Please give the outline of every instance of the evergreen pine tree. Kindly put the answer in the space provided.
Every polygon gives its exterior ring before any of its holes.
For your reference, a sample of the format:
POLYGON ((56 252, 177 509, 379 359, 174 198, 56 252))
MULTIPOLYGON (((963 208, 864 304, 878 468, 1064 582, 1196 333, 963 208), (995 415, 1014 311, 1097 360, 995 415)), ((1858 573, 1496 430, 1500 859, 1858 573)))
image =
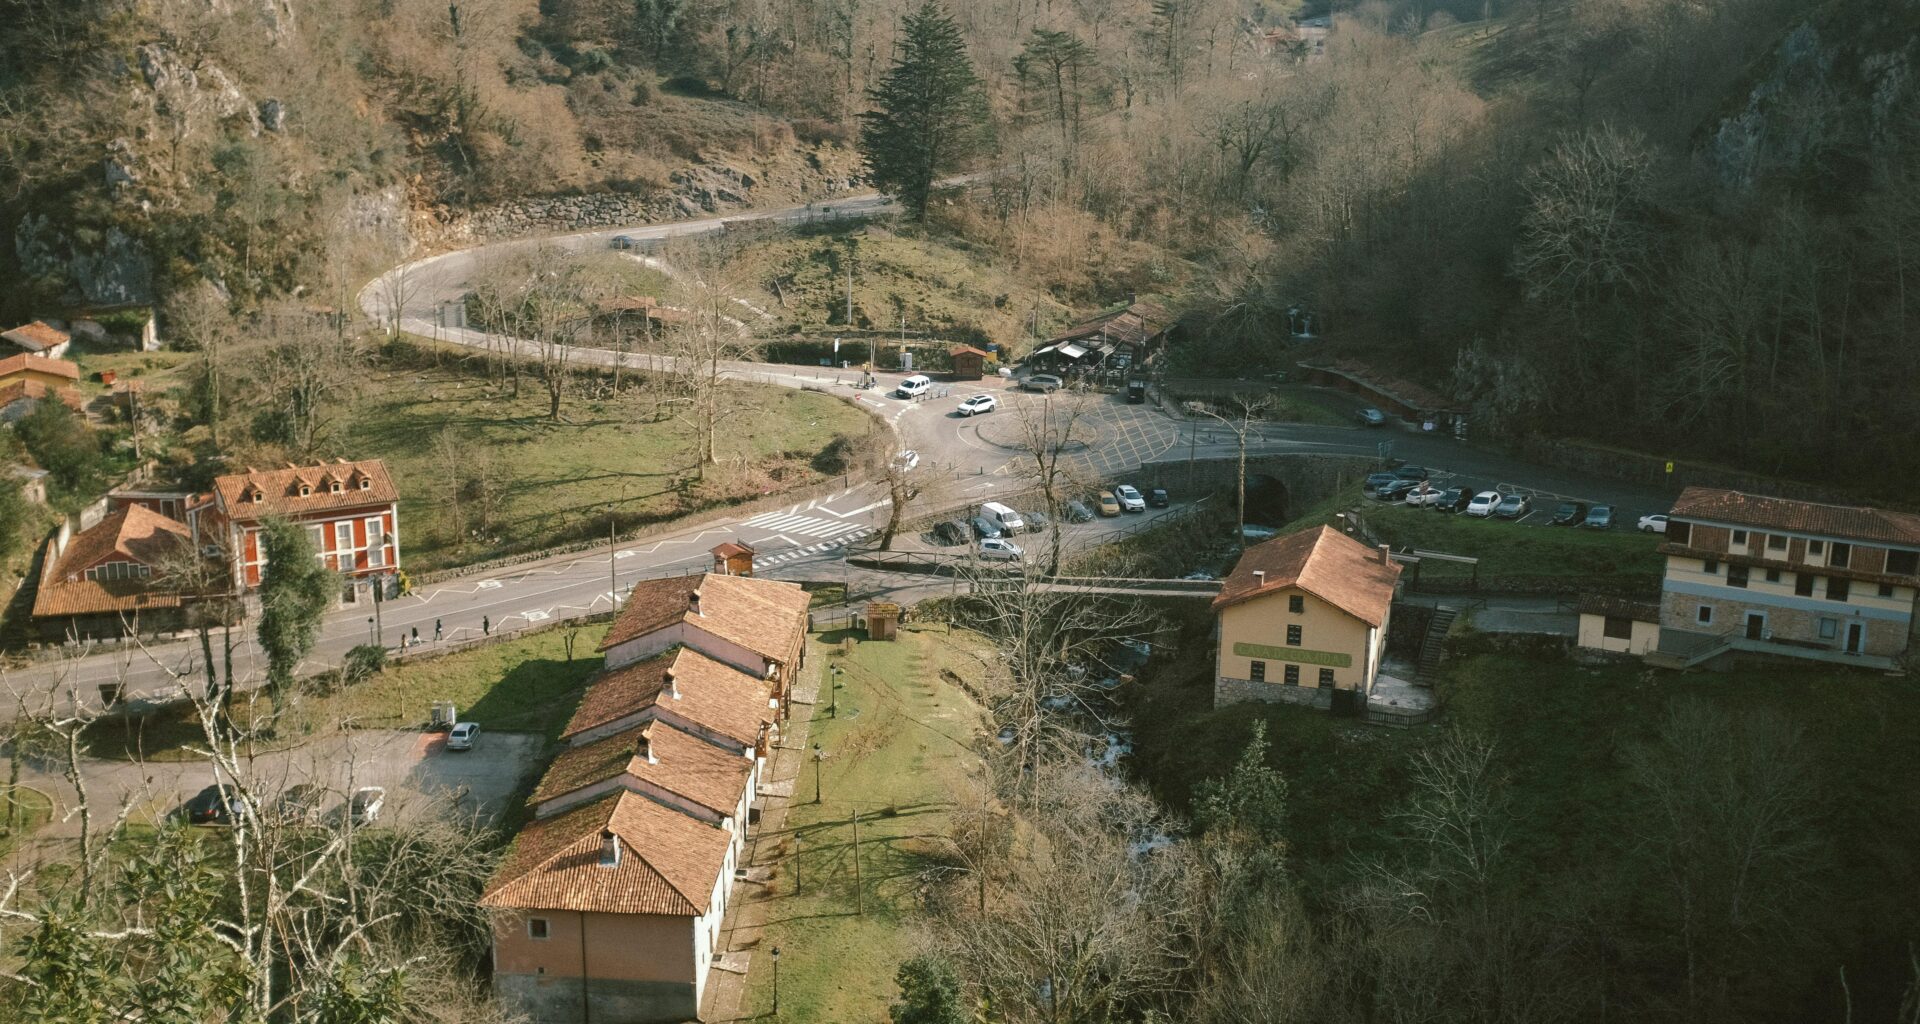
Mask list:
POLYGON ((862 115, 861 146, 867 160, 868 176, 877 187, 895 196, 915 220, 923 220, 935 180, 977 151, 985 139, 986 107, 984 93, 954 21, 939 0, 928 0, 904 17, 899 55, 879 86, 868 93, 873 109, 862 115))
POLYGON ((266 521, 259 537, 266 562, 260 585, 261 614, 258 625, 258 641, 268 661, 267 686, 276 709, 292 687, 295 669, 317 642, 324 614, 339 586, 339 578, 320 561, 303 527, 278 519, 266 521))

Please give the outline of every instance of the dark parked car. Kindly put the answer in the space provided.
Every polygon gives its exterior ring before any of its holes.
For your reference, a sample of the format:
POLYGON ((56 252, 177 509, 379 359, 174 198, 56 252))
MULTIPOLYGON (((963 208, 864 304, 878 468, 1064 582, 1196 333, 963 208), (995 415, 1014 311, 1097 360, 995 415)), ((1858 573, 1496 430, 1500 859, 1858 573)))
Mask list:
POLYGON ((1046 513, 1038 510, 1020 513, 1025 525, 1026 531, 1030 533, 1039 533, 1044 532, 1050 527, 1051 522, 1046 513))
POLYGON ((1092 521, 1096 516, 1087 504, 1079 500, 1069 500, 1064 507, 1064 516, 1067 521, 1073 523, 1084 523, 1092 521))
POLYGON ((1005 536, 1005 532, 997 523, 985 516, 974 516, 970 521, 975 536, 981 539, 998 538, 1005 536))
POLYGON ((1364 489, 1371 491, 1394 482, 1398 479, 1393 473, 1384 471, 1370 474, 1365 478, 1364 489))
POLYGON ((236 790, 222 785, 210 785, 201 791, 187 802, 184 808, 187 820, 190 824, 231 824, 236 816, 244 815, 245 811, 236 790))
POLYGON ((610 248, 617 250, 630 250, 638 248, 638 244, 636 240, 630 236, 626 235, 616 235, 610 241, 610 248))
POLYGON ((1424 467, 1409 465, 1404 465, 1394 469, 1393 474, 1396 479, 1402 480, 1421 481, 1429 478, 1429 471, 1424 467))
POLYGON ((1576 525, 1582 523, 1588 514, 1588 507, 1584 503, 1576 502, 1566 502, 1559 505, 1549 521, 1549 525, 1576 525))
POLYGON ((1474 493, 1473 489, 1469 487, 1448 488, 1438 501, 1432 503, 1427 507, 1451 513, 1457 513, 1463 511, 1471 501, 1474 493))
POLYGON ((1375 497, 1384 502, 1396 502, 1401 500, 1418 485, 1420 481, 1411 479, 1400 479, 1379 488, 1375 491, 1375 497))
POLYGON ((1613 526, 1614 516, 1613 506, 1599 505, 1588 511, 1584 519, 1579 525, 1585 528, 1602 529, 1609 529, 1613 526))
POLYGON ((1162 488, 1155 488, 1148 491, 1147 498, 1149 506, 1160 508, 1165 508, 1170 506, 1170 498, 1168 492, 1162 488))
POLYGON ((1362 425, 1372 427, 1384 426, 1387 421, 1386 416, 1376 408, 1369 407, 1358 410, 1355 414, 1356 420, 1362 425))
POLYGON ((285 789, 274 806, 274 815, 287 824, 309 824, 315 819, 326 796, 325 791, 317 785, 301 782, 285 789))
POLYGON ((1532 511, 1531 500, 1527 495, 1513 494, 1504 497, 1495 507, 1492 514, 1497 518, 1516 519, 1522 518, 1532 511))
POLYGON ((932 530, 936 542, 947 545, 956 545, 966 543, 970 540, 968 526, 963 522, 956 520, 948 520, 937 523, 932 530))

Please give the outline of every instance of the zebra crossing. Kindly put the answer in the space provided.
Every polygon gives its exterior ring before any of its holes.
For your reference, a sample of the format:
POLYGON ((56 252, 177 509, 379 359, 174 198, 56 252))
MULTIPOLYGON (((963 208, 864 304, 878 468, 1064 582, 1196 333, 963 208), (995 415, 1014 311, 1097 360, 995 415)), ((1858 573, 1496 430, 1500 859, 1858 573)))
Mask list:
POLYGON ((766 529, 776 533, 821 538, 843 538, 859 532, 868 532, 872 528, 860 523, 777 512, 763 513, 745 521, 742 527, 766 529))
POLYGON ((755 569, 764 569, 848 544, 874 531, 872 526, 857 525, 838 535, 835 539, 805 547, 793 548, 778 554, 754 559, 755 569))

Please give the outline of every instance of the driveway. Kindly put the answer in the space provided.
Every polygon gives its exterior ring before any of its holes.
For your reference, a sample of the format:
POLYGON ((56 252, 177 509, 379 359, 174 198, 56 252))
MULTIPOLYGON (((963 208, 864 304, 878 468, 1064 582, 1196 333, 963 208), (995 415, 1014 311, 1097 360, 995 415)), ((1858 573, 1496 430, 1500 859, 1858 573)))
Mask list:
MULTIPOLYGON (((318 809, 324 819, 341 813, 348 795, 361 787, 378 786, 387 790, 383 817, 399 818, 448 812, 497 821, 524 779, 537 770, 544 743, 541 736, 517 733, 483 733, 473 752, 446 752, 444 734, 383 730, 327 734, 293 749, 258 754, 246 767, 264 803, 271 804, 286 788, 298 784, 317 785, 328 793, 318 809)), ((184 802, 215 781, 211 766, 203 761, 134 763, 115 760, 84 761, 83 771, 97 821, 127 804, 133 808, 129 821, 154 821, 178 812, 184 802)), ((49 838, 78 836, 79 822, 71 813, 78 796, 53 762, 23 773, 26 783, 54 797, 54 821, 38 835, 49 838)))

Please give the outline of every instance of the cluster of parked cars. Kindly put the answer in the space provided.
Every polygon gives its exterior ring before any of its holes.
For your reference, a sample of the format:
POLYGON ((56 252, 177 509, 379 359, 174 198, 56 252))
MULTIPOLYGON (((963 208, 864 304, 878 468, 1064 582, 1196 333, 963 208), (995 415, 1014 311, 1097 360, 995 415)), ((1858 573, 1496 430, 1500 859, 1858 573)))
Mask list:
MULTIPOLYGON (((946 545, 959 545, 974 542, 976 555, 985 560, 1018 560, 1025 552, 1012 538, 1021 534, 1045 532, 1051 525, 1049 517, 1041 511, 1021 512, 1001 502, 988 501, 982 504, 978 512, 969 518, 945 520, 935 524, 931 531, 934 541, 946 545)), ((1170 506, 1170 495, 1164 488, 1154 488, 1144 492, 1127 483, 1099 491, 1091 500, 1072 499, 1061 507, 1061 518, 1067 523, 1086 523, 1098 517, 1117 517, 1126 512, 1144 512, 1148 507, 1163 508, 1170 506)))
MULTIPOLYGON (((222 783, 206 787, 184 803, 181 814, 192 825, 230 825, 251 819, 252 812, 235 787, 222 783)), ((312 824, 318 822, 327 792, 317 785, 302 783, 288 787, 269 805, 261 806, 261 817, 285 824, 312 824)), ((375 824, 384 806, 385 789, 378 786, 358 787, 348 798, 344 812, 353 825, 375 824)))
MULTIPOLYGON (((1522 493, 1504 493, 1498 490, 1477 490, 1470 486, 1438 487, 1429 482, 1429 471, 1419 466, 1402 466, 1393 470, 1373 473, 1367 479, 1364 487, 1380 501, 1401 503, 1414 507, 1458 513, 1477 518, 1521 519, 1535 511, 1533 496, 1522 493)), ((1617 513, 1613 506, 1565 500, 1554 507, 1547 525, 1568 526, 1590 529, 1610 529, 1617 513)), ((1640 529, 1649 530, 1649 520, 1661 520, 1655 530, 1664 530, 1664 516, 1646 516, 1640 522, 1640 529)))

